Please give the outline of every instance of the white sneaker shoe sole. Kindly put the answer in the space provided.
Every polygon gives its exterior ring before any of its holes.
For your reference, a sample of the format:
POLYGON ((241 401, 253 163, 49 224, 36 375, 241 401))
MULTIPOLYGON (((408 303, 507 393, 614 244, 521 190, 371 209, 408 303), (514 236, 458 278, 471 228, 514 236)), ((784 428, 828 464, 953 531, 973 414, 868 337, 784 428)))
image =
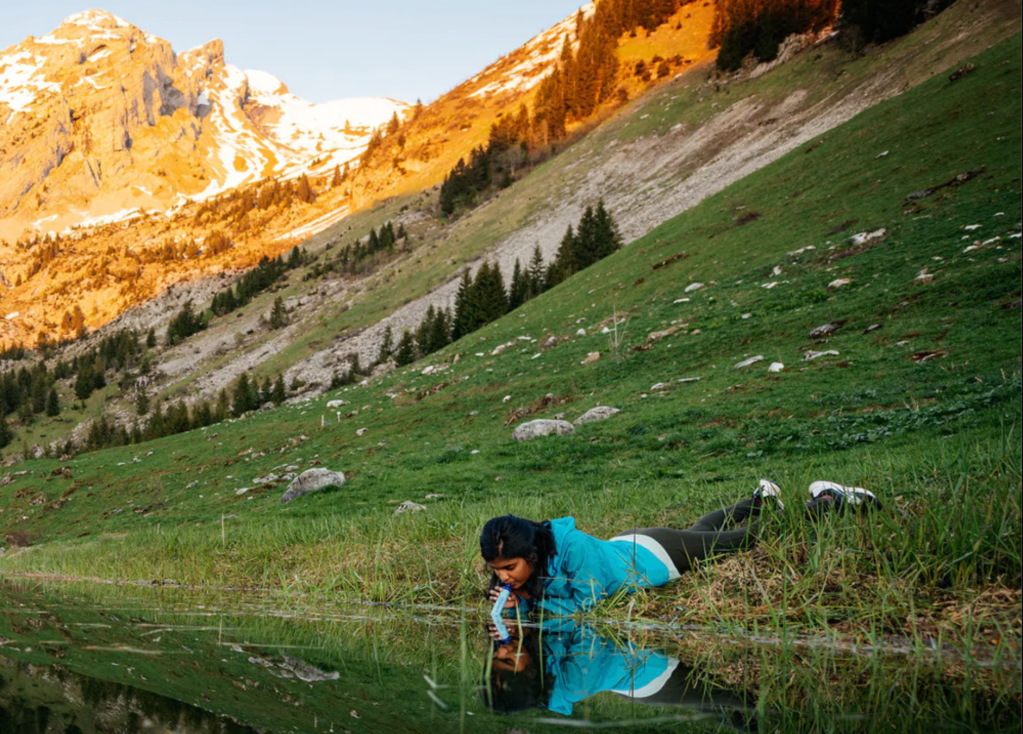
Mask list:
POLYGON ((827 481, 816 481, 810 484, 809 491, 812 497, 816 499, 823 493, 832 493, 839 496, 850 505, 859 505, 865 502, 875 505, 880 505, 875 495, 868 490, 857 487, 850 487, 827 481))
POLYGON ((761 479, 758 488, 754 493, 754 498, 758 498, 762 500, 765 498, 773 498, 779 510, 784 510, 785 506, 781 499, 781 490, 778 485, 766 479, 761 479))

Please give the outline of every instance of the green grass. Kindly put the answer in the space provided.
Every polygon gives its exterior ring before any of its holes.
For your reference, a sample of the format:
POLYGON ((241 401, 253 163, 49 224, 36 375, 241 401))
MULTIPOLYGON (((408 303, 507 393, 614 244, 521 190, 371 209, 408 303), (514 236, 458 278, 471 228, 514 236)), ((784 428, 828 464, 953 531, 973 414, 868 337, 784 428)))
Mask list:
MULTIPOLYGON (((427 360, 448 369, 423 377, 425 362, 340 394, 361 415, 336 421, 320 400, 144 445, 77 457, 71 480, 49 476, 57 462, 27 462, 29 474, 0 489, 3 531, 33 534, 42 545, 3 557, 0 569, 125 579, 169 578, 184 583, 251 586, 355 599, 476 603, 483 580, 475 537, 486 517, 507 512, 540 518, 574 513, 583 529, 605 537, 626 526, 682 525, 707 510, 747 495, 761 475, 777 479, 797 506, 808 482, 822 477, 872 488, 885 500, 886 510, 863 521, 848 517, 816 533, 794 518, 779 524, 756 550, 707 567, 668 589, 641 595, 632 615, 733 629, 837 634, 876 640, 895 634, 968 646, 1018 640, 1020 569, 1020 241, 1009 236, 1020 231, 1020 40, 1018 35, 973 59, 978 70, 954 85, 944 75, 862 114, 815 145, 794 151, 515 312, 427 360), (597 403, 622 408, 622 414, 564 437, 517 445, 505 423, 511 409, 534 404, 549 392, 560 400, 533 417, 576 416, 597 403), (339 491, 280 506, 281 487, 235 494, 277 465, 314 463, 346 471, 351 480, 339 491), (906 195, 982 167, 983 175, 907 206, 906 195), (629 313, 619 354, 596 326, 616 312, 629 313), (494 357, 493 348, 523 334, 536 341, 549 333, 571 338, 548 351, 526 340, 494 357), (872 247, 849 250, 850 234, 884 227, 889 233, 872 247), (428 503, 427 512, 395 519, 390 500, 428 503), (807 337, 814 326, 846 322, 825 344, 807 337), (682 329, 641 352, 649 333, 674 325, 682 329), (802 361, 809 349, 840 351, 840 356, 802 361), (59 509, 31 502, 41 493, 50 504, 75 487, 59 509), (757 354, 766 361, 742 371, 732 365, 757 354), (681 251, 689 257, 657 270, 652 266, 681 251), (771 375, 765 365, 777 359, 789 370, 771 375), (914 282, 923 267, 936 276, 932 283, 914 282), (604 355, 595 365, 579 364, 593 350, 604 355), (926 350, 940 355, 923 363, 910 358, 926 350), (844 288, 828 288, 837 277, 852 279, 844 288), (1002 238, 965 253, 967 244, 1002 238), (705 288, 683 293, 696 280, 705 288)), ((604 608, 625 615, 625 601, 604 608)))

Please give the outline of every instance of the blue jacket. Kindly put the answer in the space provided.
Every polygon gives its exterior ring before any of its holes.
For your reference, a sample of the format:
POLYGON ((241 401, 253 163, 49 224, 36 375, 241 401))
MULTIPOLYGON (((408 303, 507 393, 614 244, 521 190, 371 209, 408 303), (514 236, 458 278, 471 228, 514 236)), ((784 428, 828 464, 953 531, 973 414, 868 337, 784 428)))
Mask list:
POLYGON ((678 662, 657 650, 638 648, 630 644, 623 648, 583 627, 573 628, 562 634, 548 634, 545 627, 543 641, 544 659, 548 675, 553 677, 553 686, 547 708, 556 713, 571 715, 575 704, 599 692, 610 691, 630 697, 643 696, 648 688, 657 690, 671 674, 678 662))
POLYGON ((669 568, 650 551, 631 542, 603 541, 576 529, 573 516, 549 521, 555 541, 555 553, 549 565, 544 598, 535 606, 522 599, 519 608, 523 613, 532 607, 542 610, 544 614, 567 616, 591 611, 596 604, 623 589, 628 593, 642 587, 662 586, 669 581, 669 568))

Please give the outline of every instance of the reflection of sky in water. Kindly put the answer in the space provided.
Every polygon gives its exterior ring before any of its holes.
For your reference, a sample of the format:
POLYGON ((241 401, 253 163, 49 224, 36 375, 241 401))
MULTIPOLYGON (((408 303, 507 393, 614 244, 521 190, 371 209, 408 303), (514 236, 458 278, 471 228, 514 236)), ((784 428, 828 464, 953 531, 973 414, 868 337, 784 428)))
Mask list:
POLYGON ((595 728, 653 727, 660 731, 756 730, 785 732, 832 728, 835 720, 865 722, 842 730, 869 732, 879 726, 930 733, 936 728, 1019 730, 1019 668, 1009 668, 1009 697, 986 696, 957 664, 955 677, 940 667, 904 657, 882 661, 805 650, 796 655, 711 635, 687 638, 694 646, 639 644, 620 628, 600 635, 591 627, 564 619, 529 628, 510 623, 506 646, 480 636, 487 614, 409 608, 401 610, 321 604, 290 607, 279 600, 133 590, 124 596, 90 587, 74 592, 0 583, 0 730, 36 734, 164 734, 233 734, 331 731, 491 732, 498 734, 515 728, 539 734, 573 725, 595 728), (24 728, 44 710, 64 727, 24 728), (680 652, 704 646, 711 654, 680 652))

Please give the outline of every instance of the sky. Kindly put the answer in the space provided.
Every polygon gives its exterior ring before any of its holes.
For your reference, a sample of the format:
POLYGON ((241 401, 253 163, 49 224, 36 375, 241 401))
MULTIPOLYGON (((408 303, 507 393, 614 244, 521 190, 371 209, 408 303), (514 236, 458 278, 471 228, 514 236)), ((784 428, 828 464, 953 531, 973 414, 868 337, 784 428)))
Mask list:
POLYGON ((30 35, 43 37, 70 15, 92 7, 107 10, 150 33, 170 42, 175 51, 187 50, 219 37, 224 40, 226 61, 240 68, 264 70, 280 78, 294 94, 314 102, 366 96, 387 97, 411 103, 418 99, 428 103, 552 25, 573 14, 586 0, 390 0, 384 2, 369 0, 292 0, 100 0, 43 0, 39 2, 15 0, 5 4, 0 30, 0 50, 20 42, 30 35))

